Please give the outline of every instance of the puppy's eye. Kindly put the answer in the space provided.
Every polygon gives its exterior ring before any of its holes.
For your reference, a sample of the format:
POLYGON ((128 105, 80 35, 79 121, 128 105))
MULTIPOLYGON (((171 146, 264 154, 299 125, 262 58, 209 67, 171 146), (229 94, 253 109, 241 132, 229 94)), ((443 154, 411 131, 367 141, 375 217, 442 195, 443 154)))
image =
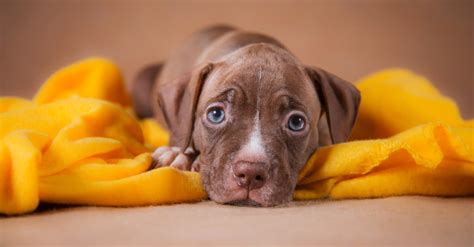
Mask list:
POLYGON ((288 128, 291 130, 296 132, 304 130, 305 126, 305 119, 302 115, 298 114, 292 114, 288 119, 288 128))
POLYGON ((207 117, 208 121, 214 124, 218 124, 224 121, 225 119, 225 112, 223 108, 218 106, 216 106, 210 108, 207 113, 207 117))

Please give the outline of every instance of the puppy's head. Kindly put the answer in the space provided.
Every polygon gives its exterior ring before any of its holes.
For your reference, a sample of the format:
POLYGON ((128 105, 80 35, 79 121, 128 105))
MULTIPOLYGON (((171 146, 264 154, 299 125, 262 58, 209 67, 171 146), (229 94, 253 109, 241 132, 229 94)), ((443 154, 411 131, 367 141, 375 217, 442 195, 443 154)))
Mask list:
POLYGON ((218 62, 201 66, 177 83, 173 83, 163 87, 158 98, 163 116, 172 132, 172 144, 185 148, 192 147, 199 153, 198 162, 205 187, 211 199, 220 203, 247 205, 273 206, 291 200, 299 172, 309 157, 318 146, 345 141, 349 135, 356 116, 359 102, 359 93, 352 85, 318 68, 310 68, 300 65, 292 55, 285 50, 269 44, 253 44, 240 49, 228 55, 218 62))

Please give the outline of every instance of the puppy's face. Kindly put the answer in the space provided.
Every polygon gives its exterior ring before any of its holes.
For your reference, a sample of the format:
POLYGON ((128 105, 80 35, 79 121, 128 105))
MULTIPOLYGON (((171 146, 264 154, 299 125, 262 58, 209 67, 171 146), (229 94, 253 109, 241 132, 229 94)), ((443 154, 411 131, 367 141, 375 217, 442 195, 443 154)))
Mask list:
MULTIPOLYGON (((291 200, 296 185, 298 174, 308 158, 318 146, 320 134, 333 128, 341 128, 337 131, 350 133, 357 109, 358 102, 357 91, 349 84, 343 81, 342 95, 346 94, 342 101, 352 101, 343 106, 350 111, 338 109, 327 110, 332 106, 341 108, 341 99, 336 100, 337 104, 327 98, 327 94, 341 94, 340 90, 327 78, 322 78, 330 74, 313 74, 297 62, 292 55, 282 49, 266 45, 253 45, 225 57, 222 61, 212 65, 212 70, 195 80, 202 80, 196 90, 200 92, 198 97, 194 96, 195 105, 192 110, 194 115, 189 142, 199 154, 197 161, 205 188, 210 198, 216 202, 243 205, 273 206, 291 200), (315 84, 316 79, 328 85, 325 89, 315 84), (320 119, 323 112, 329 116, 328 120, 320 119), (331 125, 330 118, 340 123, 331 125), (321 120, 329 127, 322 129, 321 120)), ((347 138, 348 134, 329 135, 333 137, 331 143, 347 138)))
POLYGON ((207 79, 202 91, 197 109, 193 137, 196 147, 200 151, 199 159, 200 169, 205 187, 211 199, 220 203, 253 204, 268 206, 275 205, 291 200, 299 171, 312 151, 317 147, 318 134, 317 127, 320 114, 320 105, 314 89, 308 78, 297 65, 277 59, 276 58, 250 58, 242 63, 220 64, 207 79))

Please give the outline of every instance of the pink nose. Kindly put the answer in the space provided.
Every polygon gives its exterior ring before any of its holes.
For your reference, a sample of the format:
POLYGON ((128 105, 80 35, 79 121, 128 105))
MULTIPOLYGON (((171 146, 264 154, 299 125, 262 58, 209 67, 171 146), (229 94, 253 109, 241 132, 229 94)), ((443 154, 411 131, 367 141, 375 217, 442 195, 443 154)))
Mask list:
POLYGON ((261 188, 265 183, 267 179, 267 172, 262 163, 239 162, 232 167, 234 178, 238 186, 244 188, 248 190, 252 190, 261 188))

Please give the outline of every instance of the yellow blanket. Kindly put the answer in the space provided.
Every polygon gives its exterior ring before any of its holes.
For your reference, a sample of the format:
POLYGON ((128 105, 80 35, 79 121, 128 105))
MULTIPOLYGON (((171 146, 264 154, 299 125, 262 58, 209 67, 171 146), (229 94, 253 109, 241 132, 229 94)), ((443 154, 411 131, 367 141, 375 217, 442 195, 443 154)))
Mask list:
MULTIPOLYGON (((151 120, 140 121, 133 115, 130 98, 126 90, 118 68, 111 62, 101 59, 88 59, 61 70, 49 78, 32 101, 11 97, 0 98, 0 214, 18 214, 34 211, 40 201, 69 204, 115 206, 132 206, 199 201, 207 198, 198 173, 177 171, 171 168, 162 168, 148 171, 151 161, 150 150, 167 143, 169 135, 151 120)), ((460 116, 456 104, 443 96, 425 79, 404 70, 386 70, 361 80, 357 85, 362 95, 361 109, 353 134, 353 140, 369 139, 373 140, 354 141, 323 148, 311 157, 301 173, 295 197, 300 200, 323 198, 362 198, 412 194, 446 196, 463 196, 474 195, 474 126, 472 121, 464 121, 460 116)))

